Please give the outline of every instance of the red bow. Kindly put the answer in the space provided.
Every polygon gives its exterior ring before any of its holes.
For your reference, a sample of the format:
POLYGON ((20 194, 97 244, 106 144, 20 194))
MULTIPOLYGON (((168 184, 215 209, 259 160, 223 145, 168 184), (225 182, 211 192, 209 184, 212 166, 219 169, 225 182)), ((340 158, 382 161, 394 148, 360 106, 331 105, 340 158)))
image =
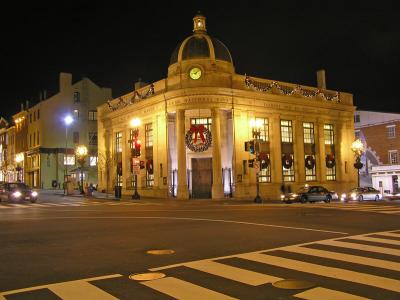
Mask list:
POLYGON ((197 137, 199 133, 201 139, 204 144, 206 140, 204 136, 205 126, 202 124, 199 125, 192 125, 190 129, 190 131, 194 133, 195 137, 194 138, 194 144, 198 143, 197 142, 197 137))

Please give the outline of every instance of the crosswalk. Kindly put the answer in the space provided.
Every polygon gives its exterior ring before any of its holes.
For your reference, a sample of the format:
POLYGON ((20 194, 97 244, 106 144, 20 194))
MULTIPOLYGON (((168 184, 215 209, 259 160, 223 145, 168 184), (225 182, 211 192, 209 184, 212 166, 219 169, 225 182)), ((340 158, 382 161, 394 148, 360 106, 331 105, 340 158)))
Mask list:
POLYGON ((84 279, 12 291, 0 292, 0 299, 7 299, 8 296, 47 289, 56 294, 59 299, 143 299, 222 299, 306 299, 310 300, 329 299, 354 300, 377 299, 400 299, 400 229, 331 239, 227 256, 186 262, 148 269, 152 272, 161 272, 167 275, 163 278, 146 281, 130 281, 126 276, 115 274, 94 278, 84 279), (146 289, 141 291, 141 297, 130 294, 125 298, 123 293, 117 294, 115 289, 110 288, 111 284, 93 284, 106 280, 125 281, 120 286, 146 289), (305 280, 314 284, 304 289, 285 290, 277 288, 275 283, 289 279, 305 280))
POLYGON ((328 203, 330 204, 322 203, 315 203, 311 205, 303 204, 289 204, 284 206, 293 207, 308 207, 312 208, 313 207, 327 209, 332 209, 348 211, 353 211, 366 212, 386 214, 396 215, 400 215, 400 205, 380 205, 374 204, 352 203, 340 203, 334 202, 336 203, 328 203))
POLYGON ((0 202, 0 211, 3 210, 15 208, 27 209, 32 208, 43 208, 66 207, 76 207, 99 206, 126 206, 143 205, 143 203, 135 202, 121 202, 99 201, 87 200, 85 201, 71 201, 49 202, 39 202, 35 203, 27 202, 22 202, 18 203, 12 202, 0 202))

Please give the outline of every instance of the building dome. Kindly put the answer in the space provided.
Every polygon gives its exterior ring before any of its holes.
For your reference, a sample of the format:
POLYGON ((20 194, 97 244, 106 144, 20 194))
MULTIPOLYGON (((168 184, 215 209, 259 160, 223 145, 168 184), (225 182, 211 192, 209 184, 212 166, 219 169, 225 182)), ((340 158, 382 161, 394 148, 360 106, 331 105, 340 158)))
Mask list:
POLYGON ((228 49, 221 41, 206 34, 205 17, 198 14, 193 18, 194 24, 194 28, 193 30, 194 34, 188 37, 182 42, 177 46, 172 54, 170 61, 170 65, 183 61, 187 60, 196 59, 208 59, 219 60, 227 62, 233 64, 231 55, 228 49))

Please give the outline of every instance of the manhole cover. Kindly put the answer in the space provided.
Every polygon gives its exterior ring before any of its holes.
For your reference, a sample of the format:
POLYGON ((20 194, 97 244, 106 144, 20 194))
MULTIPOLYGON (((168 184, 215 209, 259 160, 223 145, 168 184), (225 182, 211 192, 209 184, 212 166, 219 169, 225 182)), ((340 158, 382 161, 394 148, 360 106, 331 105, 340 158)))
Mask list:
POLYGON ((143 281, 154 280, 162 278, 166 276, 164 273, 153 272, 151 273, 145 273, 133 274, 129 275, 129 279, 139 281, 143 281))
POLYGON ((161 249, 159 250, 149 250, 146 252, 147 254, 158 255, 166 255, 175 253, 175 251, 170 249, 161 249))
POLYGON ((307 289, 315 286, 315 284, 311 282, 303 280, 289 279, 284 279, 286 280, 281 280, 273 283, 272 285, 277 288, 284 289, 307 289))

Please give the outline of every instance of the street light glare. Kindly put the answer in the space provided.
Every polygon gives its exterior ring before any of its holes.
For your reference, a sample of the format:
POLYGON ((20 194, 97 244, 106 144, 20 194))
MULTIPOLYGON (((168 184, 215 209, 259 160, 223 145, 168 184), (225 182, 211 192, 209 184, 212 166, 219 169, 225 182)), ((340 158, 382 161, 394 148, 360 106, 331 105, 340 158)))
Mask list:
POLYGON ((67 126, 71 124, 73 121, 73 119, 71 115, 67 115, 64 119, 64 121, 67 126))
POLYGON ((76 155, 80 157, 86 156, 88 152, 87 147, 83 145, 79 146, 78 146, 76 150, 76 155))
POLYGON ((132 127, 136 127, 140 126, 140 119, 136 118, 132 119, 130 122, 130 126, 132 127))

